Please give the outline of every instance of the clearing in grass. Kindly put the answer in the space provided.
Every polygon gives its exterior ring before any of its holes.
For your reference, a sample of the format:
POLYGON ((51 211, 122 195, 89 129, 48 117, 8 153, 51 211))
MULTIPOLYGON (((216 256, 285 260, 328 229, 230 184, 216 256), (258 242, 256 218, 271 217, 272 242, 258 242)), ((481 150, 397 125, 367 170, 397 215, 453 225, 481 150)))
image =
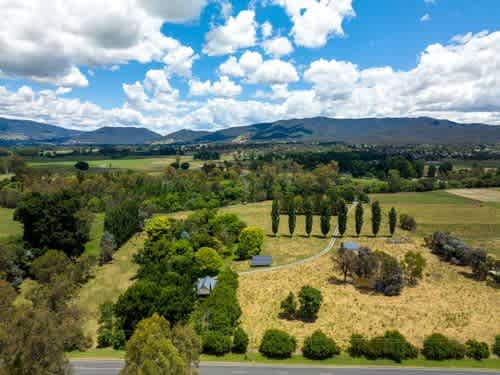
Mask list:
POLYGON ((0 238, 12 236, 21 235, 22 233, 22 226, 20 222, 14 221, 13 216, 14 210, 6 208, 0 208, 0 238))

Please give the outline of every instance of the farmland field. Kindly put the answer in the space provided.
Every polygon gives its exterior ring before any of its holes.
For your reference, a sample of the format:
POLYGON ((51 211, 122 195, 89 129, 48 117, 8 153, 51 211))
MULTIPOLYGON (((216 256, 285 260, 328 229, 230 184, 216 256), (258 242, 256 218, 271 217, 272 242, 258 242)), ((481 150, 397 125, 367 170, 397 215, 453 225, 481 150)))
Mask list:
POLYGON ((18 235, 22 233, 22 226, 20 223, 13 220, 13 215, 14 209, 0 208, 0 238, 9 236, 14 235, 18 235))
MULTIPOLYGON (((417 193, 382 194, 371 196, 372 200, 379 200, 386 213, 391 206, 395 206, 398 212, 415 216, 417 223, 417 230, 416 234, 420 237, 428 236, 437 230, 447 231, 461 238, 470 246, 480 246, 500 259, 500 205, 496 202, 482 202, 443 191, 435 191, 437 192, 417 193)), ((496 190, 491 190, 489 194, 495 194, 496 190)))
MULTIPOLYGON (((125 169, 145 171, 161 171, 167 166, 176 161, 176 157, 169 157, 142 158, 130 159, 113 159, 91 160, 88 161, 90 167, 93 168, 120 169, 125 169)), ((75 162, 74 160, 56 160, 52 161, 29 162, 29 166, 37 168, 37 167, 44 168, 50 167, 59 168, 69 168, 74 166, 75 162)), ((201 161, 194 161, 192 157, 188 156, 181 157, 181 162, 187 161, 191 164, 191 168, 198 168, 204 163, 201 161)))

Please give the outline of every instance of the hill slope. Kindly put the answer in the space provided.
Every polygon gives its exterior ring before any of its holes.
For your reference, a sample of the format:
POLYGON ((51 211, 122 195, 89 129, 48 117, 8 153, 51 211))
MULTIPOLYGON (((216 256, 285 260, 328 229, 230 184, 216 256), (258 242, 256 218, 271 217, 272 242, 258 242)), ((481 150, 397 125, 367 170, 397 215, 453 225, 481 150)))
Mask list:
POLYGON ((48 124, 31 121, 0 118, 0 142, 8 145, 17 144, 38 144, 42 143, 61 144, 107 144, 111 145, 124 144, 141 144, 150 143, 161 140, 162 136, 145 128, 133 127, 105 127, 92 131, 78 131, 48 124))
POLYGON ((56 139, 67 139, 76 136, 81 132, 52 125, 25 120, 19 120, 3 118, 0 118, 0 140, 16 142, 27 142, 50 141, 56 139))
POLYGON ((133 127, 104 127, 93 131, 87 132, 83 132, 76 136, 70 139, 68 143, 75 144, 105 144, 109 145, 128 144, 143 144, 161 140, 162 136, 145 128, 133 127))
MULTIPOLYGON (((377 118, 355 119, 334 119, 322 117, 286 120, 269 123, 263 123, 246 126, 229 128, 210 133, 189 131, 189 137, 185 137, 185 133, 178 137, 178 143, 204 143, 223 142, 227 143, 266 142, 334 142, 381 144, 466 144, 495 143, 500 142, 500 126, 492 126, 481 124, 461 124, 446 120, 439 120, 425 117, 417 118, 377 118)), ((167 135, 167 138, 176 139, 180 132, 167 135)))

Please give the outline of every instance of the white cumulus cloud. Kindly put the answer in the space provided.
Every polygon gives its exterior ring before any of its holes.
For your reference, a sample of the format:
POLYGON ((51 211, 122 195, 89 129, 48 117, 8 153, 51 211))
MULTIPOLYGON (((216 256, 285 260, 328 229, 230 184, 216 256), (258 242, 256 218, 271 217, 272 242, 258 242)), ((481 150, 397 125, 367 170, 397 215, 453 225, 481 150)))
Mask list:
POLYGON ((291 54, 294 50, 292 45, 288 38, 284 37, 275 37, 277 38, 269 39, 265 40, 262 45, 264 50, 267 54, 277 58, 291 54))
POLYGON ((224 25, 217 26, 211 29, 206 35, 206 43, 202 51, 209 56, 223 55, 233 53, 242 48, 253 47, 256 43, 256 33, 257 23, 255 20, 255 12, 252 10, 243 10, 236 17, 230 16, 224 25))

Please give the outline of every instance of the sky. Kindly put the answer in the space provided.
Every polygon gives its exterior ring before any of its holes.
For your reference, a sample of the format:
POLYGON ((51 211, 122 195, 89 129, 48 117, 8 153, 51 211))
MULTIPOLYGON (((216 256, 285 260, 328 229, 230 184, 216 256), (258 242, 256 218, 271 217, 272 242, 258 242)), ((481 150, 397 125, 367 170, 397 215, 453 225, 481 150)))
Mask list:
POLYGON ((324 116, 340 118, 428 116, 469 123, 500 125, 500 1, 495 0, 84 0, 0 0, 0 116, 34 120, 75 129, 91 130, 104 126, 143 126, 164 135, 181 129, 210 130, 282 119, 324 116))

